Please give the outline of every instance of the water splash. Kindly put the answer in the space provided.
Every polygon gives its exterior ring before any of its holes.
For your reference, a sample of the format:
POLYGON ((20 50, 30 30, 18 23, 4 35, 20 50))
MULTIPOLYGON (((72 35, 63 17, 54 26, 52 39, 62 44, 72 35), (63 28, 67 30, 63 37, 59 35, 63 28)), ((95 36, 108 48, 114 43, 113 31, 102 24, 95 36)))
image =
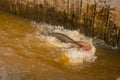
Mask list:
POLYGON ((103 40, 99 39, 95 37, 93 40, 94 40, 94 45, 96 46, 100 46, 98 47, 102 46, 100 47, 105 48, 113 50, 119 50, 119 47, 117 46, 112 46, 108 44, 103 40))
POLYGON ((120 77, 119 77, 115 80, 120 80, 120 77))
POLYGON ((45 41, 51 46, 60 48, 62 53, 61 52, 62 57, 61 57, 65 63, 67 60, 67 63, 78 64, 86 62, 94 62, 95 58, 96 60, 95 51, 95 47, 93 45, 92 39, 87 37, 82 34, 79 33, 79 30, 71 30, 65 29, 61 26, 55 26, 47 24, 44 24, 33 22, 31 23, 34 28, 35 28, 36 32, 36 37, 40 39, 41 41, 45 41), (54 32, 60 33, 64 34, 77 41, 83 41, 87 42, 92 45, 92 50, 90 51, 85 51, 84 48, 78 48, 78 46, 74 44, 61 42, 61 41, 56 38, 51 36, 51 35, 49 34, 54 32))

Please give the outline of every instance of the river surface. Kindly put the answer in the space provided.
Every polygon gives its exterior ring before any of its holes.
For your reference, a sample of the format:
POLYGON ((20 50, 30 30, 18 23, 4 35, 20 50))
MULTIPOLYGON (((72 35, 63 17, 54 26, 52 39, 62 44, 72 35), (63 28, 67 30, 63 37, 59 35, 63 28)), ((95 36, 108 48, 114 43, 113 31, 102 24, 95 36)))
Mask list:
POLYGON ((49 25, 44 23, 42 24, 19 17, 5 12, 0 11, 0 80, 120 80, 120 52, 113 49, 109 49, 103 46, 105 42, 101 41, 92 39, 93 38, 85 37, 84 35, 80 34, 78 30, 69 30, 65 29, 62 27, 49 25), (92 50, 88 52, 83 49, 78 49, 78 46, 68 43, 64 43, 55 38, 48 34, 52 32, 58 32, 63 33, 67 35, 77 41, 82 40, 87 42, 91 44, 93 48, 92 50), (99 44, 103 44, 102 46, 99 44))

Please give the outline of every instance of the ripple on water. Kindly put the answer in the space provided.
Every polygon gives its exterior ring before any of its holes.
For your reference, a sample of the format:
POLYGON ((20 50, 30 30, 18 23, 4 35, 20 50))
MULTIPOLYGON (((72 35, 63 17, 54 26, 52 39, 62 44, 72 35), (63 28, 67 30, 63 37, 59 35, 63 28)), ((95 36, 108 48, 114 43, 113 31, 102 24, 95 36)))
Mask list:
POLYGON ((16 53, 15 55, 14 50, 9 47, 0 47, 0 51, 1 51, 0 55, 7 56, 8 57, 12 56, 16 56, 16 53))

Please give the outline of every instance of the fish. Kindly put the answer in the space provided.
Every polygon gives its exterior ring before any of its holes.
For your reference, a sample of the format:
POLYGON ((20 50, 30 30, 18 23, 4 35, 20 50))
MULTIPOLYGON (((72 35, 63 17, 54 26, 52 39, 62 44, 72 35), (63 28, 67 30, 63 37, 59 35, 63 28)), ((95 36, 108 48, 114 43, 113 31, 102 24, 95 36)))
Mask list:
POLYGON ((68 43, 74 43, 75 41, 66 35, 61 33, 52 33, 51 35, 55 37, 63 42, 68 43))
POLYGON ((55 37, 63 42, 68 43, 72 43, 77 45, 81 48, 85 48, 85 50, 90 51, 92 48, 92 44, 91 46, 88 42, 82 41, 76 41, 73 39, 64 34, 60 33, 54 33, 50 34, 54 37, 55 37))

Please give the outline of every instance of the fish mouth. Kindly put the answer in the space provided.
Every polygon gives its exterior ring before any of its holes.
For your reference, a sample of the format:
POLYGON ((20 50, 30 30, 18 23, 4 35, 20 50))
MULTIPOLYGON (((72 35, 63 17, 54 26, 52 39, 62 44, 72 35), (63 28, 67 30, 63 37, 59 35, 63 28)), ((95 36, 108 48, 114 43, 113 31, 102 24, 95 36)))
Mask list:
POLYGON ((91 51, 92 49, 92 45, 86 42, 82 42, 84 43, 77 43, 81 48, 85 48, 86 51, 91 51))

